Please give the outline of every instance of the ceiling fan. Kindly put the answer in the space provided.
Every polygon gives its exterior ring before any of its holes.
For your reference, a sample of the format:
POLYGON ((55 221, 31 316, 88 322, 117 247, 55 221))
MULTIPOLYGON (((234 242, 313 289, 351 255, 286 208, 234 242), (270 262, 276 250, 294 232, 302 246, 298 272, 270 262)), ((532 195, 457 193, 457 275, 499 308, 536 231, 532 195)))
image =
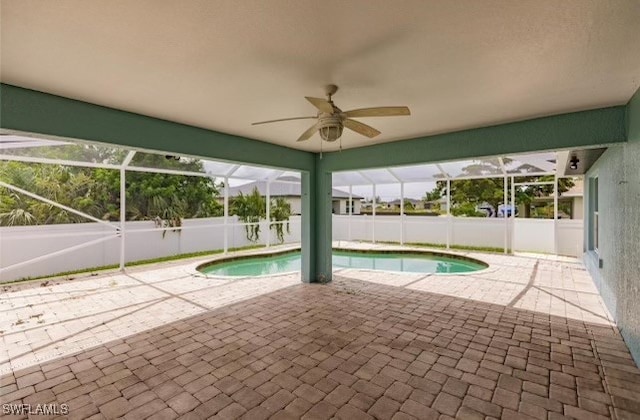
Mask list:
POLYGON ((328 142, 334 142, 340 138, 345 127, 367 137, 372 138, 380 134, 380 132, 374 128, 353 119, 351 118, 370 117, 397 116, 405 116, 410 115, 410 109, 405 106, 383 107, 364 108, 347 111, 343 111, 334 104, 331 97, 337 92, 339 86, 333 85, 327 85, 325 88, 327 99, 308 97, 304 97, 319 110, 316 116, 298 117, 280 119, 251 123, 254 125, 293 120, 306 119, 317 119, 317 122, 304 132, 297 140, 299 142, 308 140, 318 131, 321 138, 328 142))

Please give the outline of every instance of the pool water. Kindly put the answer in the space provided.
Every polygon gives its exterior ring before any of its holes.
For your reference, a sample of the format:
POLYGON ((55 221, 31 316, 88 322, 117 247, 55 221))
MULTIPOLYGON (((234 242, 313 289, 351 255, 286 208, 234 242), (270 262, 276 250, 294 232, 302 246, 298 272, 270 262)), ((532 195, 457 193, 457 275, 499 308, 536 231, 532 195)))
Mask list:
MULTIPOLYGON (((486 265, 476 262, 439 255, 425 254, 381 253, 371 253, 340 251, 334 250, 332 260, 333 268, 349 268, 421 273, 463 273, 476 271, 486 268, 486 265)), ((271 256, 255 257, 212 264, 199 268, 202 273, 217 276, 252 276, 276 274, 301 270, 301 252, 293 252, 271 256)))

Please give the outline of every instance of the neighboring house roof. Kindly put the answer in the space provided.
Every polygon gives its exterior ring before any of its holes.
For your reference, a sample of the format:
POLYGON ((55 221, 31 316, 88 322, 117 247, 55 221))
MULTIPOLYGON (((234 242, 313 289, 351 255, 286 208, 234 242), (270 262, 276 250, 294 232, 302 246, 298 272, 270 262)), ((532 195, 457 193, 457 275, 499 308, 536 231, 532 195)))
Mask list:
MULTIPOLYGON (((272 181, 269 188, 270 196, 273 197, 301 197, 301 184, 298 182, 290 182, 272 181)), ((229 188, 229 196, 232 197, 238 196, 241 192, 244 196, 251 193, 256 187, 261 195, 266 196, 266 182, 262 181, 257 181, 238 186, 229 188)), ((332 198, 349 198, 349 193, 335 188, 332 191, 332 198)), ((352 193, 352 199, 361 199, 362 197, 352 193)))

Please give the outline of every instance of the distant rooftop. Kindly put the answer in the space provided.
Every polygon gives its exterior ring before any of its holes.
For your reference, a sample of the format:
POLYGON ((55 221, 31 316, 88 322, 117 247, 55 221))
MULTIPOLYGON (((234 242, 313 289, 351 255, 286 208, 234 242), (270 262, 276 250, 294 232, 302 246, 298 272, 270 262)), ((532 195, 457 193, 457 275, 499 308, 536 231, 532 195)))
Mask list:
MULTIPOLYGON (((272 181, 269 188, 270 196, 273 197, 301 197, 301 188, 300 179, 293 177, 283 177, 276 181, 272 181)), ((232 197, 238 196, 241 192, 244 195, 250 194, 256 187, 261 195, 266 196, 266 182, 262 181, 255 181, 239 186, 229 188, 229 196, 232 197)), ((332 191, 332 198, 349 198, 349 193, 342 190, 333 188, 332 191)), ((352 193, 352 199, 362 199, 363 197, 352 193)))

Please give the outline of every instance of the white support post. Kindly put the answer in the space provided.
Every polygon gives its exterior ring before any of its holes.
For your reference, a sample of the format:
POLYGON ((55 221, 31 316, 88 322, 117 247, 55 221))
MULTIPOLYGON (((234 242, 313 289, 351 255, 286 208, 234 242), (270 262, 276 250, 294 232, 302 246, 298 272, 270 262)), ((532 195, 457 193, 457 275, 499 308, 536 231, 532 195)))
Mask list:
POLYGON ((132 161, 137 151, 130 151, 122 162, 120 169, 120 233, 121 241, 120 256, 119 269, 123 272, 125 269, 126 251, 126 236, 125 232, 126 226, 126 169, 132 161))
POLYGON ((400 202, 400 244, 404 246, 404 221, 405 217, 404 210, 404 182, 400 182, 400 197, 401 195, 400 202))
POLYGON ((229 206, 229 178, 225 176, 224 181, 224 199, 223 203, 224 225, 224 254, 228 254, 228 228, 229 206))
POLYGON ((451 183, 450 179, 446 179, 446 193, 447 219, 446 217, 447 222, 446 227, 446 248, 450 250, 451 234, 451 196, 450 191, 451 183))
POLYGON ((126 212, 126 171, 124 165, 120 169, 120 237, 121 241, 120 252, 119 269, 124 272, 125 266, 125 234, 126 212))
POLYGON ((559 250, 558 247, 558 189, 559 183, 557 173, 554 176, 554 193, 553 197, 554 201, 554 254, 557 255, 559 250))
POLYGON ((352 185, 349 185, 349 200, 348 221, 348 240, 351 241, 352 239, 352 225, 351 227, 352 220, 353 206, 352 185))
POLYGON ((270 230, 271 226, 270 217, 270 211, 271 207, 270 198, 270 182, 272 181, 267 181, 266 186, 266 219, 267 223, 266 242, 266 248, 270 247, 270 234, 271 236, 270 230))
POLYGON ((404 245, 404 205, 404 183, 400 177, 391 169, 387 168, 387 172, 400 184, 400 196, 401 194, 400 203, 400 245, 404 245))
POLYGON ((372 202, 372 243, 376 244, 375 243, 375 227, 376 207, 376 183, 372 184, 373 195, 372 202))
POLYGON ((511 252, 513 255, 514 249, 514 245, 515 225, 515 214, 516 210, 515 201, 515 185, 514 183, 515 179, 513 175, 511 178, 511 204, 513 207, 511 214, 511 252))
POLYGON ((504 224, 504 254, 508 254, 508 220, 509 220, 507 216, 508 212, 508 177, 505 175, 503 179, 503 198, 504 206, 503 210, 504 224))

